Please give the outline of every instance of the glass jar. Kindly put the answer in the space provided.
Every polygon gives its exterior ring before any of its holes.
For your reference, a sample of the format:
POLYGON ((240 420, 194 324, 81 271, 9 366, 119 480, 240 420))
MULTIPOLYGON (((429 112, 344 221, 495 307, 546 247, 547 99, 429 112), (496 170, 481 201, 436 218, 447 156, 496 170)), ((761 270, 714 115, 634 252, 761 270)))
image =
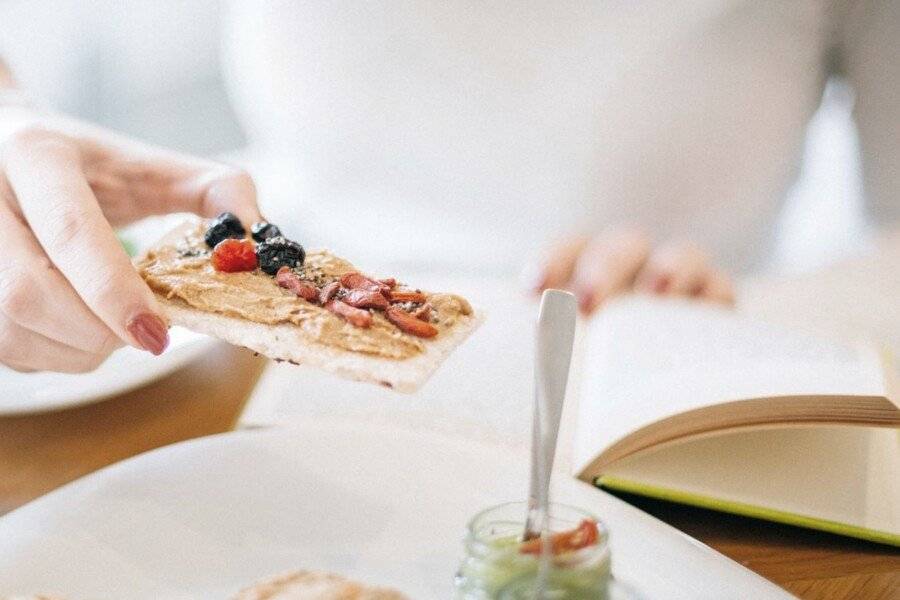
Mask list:
MULTIPOLYGON (((455 579, 456 600, 534 600, 537 577, 540 565, 540 555, 520 553, 520 539, 523 531, 526 506, 525 502, 513 502, 489 508, 476 515, 469 523, 464 543, 465 555, 455 579)), ((597 522, 599 537, 595 544, 552 557, 542 598, 556 600, 600 600, 606 598, 610 577, 610 555, 607 530, 600 521, 583 510, 560 504, 552 504, 550 510, 550 534, 574 529, 587 518, 597 522)))

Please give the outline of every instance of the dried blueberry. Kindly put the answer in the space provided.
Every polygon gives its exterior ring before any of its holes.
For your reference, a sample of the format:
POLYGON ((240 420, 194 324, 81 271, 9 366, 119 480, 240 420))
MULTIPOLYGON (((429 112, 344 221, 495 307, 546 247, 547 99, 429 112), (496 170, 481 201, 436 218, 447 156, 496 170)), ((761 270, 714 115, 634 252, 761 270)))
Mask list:
POLYGON ((253 239, 258 242, 263 242, 270 238, 282 236, 280 229, 275 225, 264 221, 255 223, 251 227, 251 234, 253 239))
POLYGON ((227 212, 223 212, 210 223, 205 233, 204 239, 209 248, 213 248, 221 241, 228 238, 233 238, 240 239, 244 237, 246 232, 243 226, 239 220, 233 213, 227 212))
POLYGON ((279 235, 278 237, 270 238, 258 244, 256 250, 259 268, 273 277, 282 266, 287 266, 291 268, 302 266, 305 259, 305 252, 302 246, 279 235))

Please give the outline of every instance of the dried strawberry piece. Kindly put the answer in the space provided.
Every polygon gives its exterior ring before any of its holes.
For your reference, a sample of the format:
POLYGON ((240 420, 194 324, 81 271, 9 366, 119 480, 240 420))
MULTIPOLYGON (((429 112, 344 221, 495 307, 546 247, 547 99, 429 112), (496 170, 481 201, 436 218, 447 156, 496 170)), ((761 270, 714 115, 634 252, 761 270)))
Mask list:
POLYGON ((367 328, 371 326, 372 322, 372 316, 368 311, 353 307, 339 300, 331 300, 325 304, 325 308, 335 314, 343 318, 356 327, 367 328))
POLYGON ((426 322, 430 321, 432 312, 432 305, 426 303, 417 308, 410 313, 415 317, 421 320, 426 322))
POLYGON ((372 291, 356 289, 350 291, 342 297, 342 301, 352 306, 359 308, 373 308, 383 310, 388 307, 388 302, 383 293, 372 291))
POLYGON ((257 259, 253 242, 247 240, 231 238, 227 238, 216 244, 211 256, 211 262, 215 270, 222 272, 236 272, 251 271, 257 268, 257 259))
POLYGON ((388 292, 389 299, 393 302, 403 302, 424 303, 427 299, 423 292, 416 290, 404 290, 400 291, 392 290, 388 292))
POLYGON ((388 292, 391 288, 384 283, 372 279, 357 272, 350 272, 343 275, 340 280, 343 287, 351 290, 356 289, 372 291, 382 293, 388 292))
POLYGON ((317 301, 319 296, 318 289, 311 283, 303 280, 289 267, 283 266, 276 273, 275 280, 278 285, 293 292, 299 297, 311 302, 317 301))
POLYGON ((324 305, 335 297, 342 286, 338 281, 334 281, 328 284, 327 284, 320 289, 319 296, 319 303, 324 305))
POLYGON ((430 323, 425 322, 396 306, 391 306, 386 309, 385 314, 387 319, 402 331, 419 337, 428 338, 434 337, 438 334, 438 330, 430 323))
POLYGON ((397 286, 397 282, 395 278, 383 278, 378 280, 377 281, 387 286, 390 290, 397 286))

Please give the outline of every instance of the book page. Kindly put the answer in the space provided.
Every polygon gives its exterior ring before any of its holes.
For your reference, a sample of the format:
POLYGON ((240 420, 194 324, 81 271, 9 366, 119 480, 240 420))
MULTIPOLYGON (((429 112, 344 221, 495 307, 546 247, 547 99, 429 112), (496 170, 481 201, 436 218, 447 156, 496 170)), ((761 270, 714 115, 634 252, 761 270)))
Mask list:
MULTIPOLYGON (((728 504, 766 509, 755 516, 776 520, 781 516, 801 516, 900 536, 900 504, 897 500, 900 489, 900 431, 888 428, 838 426, 782 427, 757 430, 731 431, 665 444, 623 459, 610 467, 604 476, 613 488, 623 485, 638 493, 683 498, 687 501, 692 497, 712 508, 740 512, 740 506, 729 509, 728 504)), ((852 531, 834 531, 854 536, 852 531)))
POLYGON ((677 414, 730 401, 797 395, 841 395, 884 396, 883 368, 878 355, 872 348, 844 346, 793 333, 775 326, 740 316, 731 310, 691 301, 628 296, 609 303, 588 326, 573 464, 577 473, 607 447, 644 426, 677 414))
POLYGON ((900 371, 900 258, 900 234, 883 240, 875 251, 810 273, 774 276, 769 273, 739 282, 738 310, 743 313, 800 331, 836 340, 865 339, 878 348, 886 348, 892 351, 894 368, 900 371))

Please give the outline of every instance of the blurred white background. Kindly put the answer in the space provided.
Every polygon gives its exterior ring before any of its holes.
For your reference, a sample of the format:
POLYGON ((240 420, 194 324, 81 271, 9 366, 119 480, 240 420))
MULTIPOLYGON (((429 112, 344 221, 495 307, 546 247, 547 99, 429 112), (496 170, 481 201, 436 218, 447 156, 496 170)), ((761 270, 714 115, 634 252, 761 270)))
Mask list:
POLYGON ((217 0, 52 0, 48 1, 0 0, 0 50, 14 69, 16 76, 37 98, 58 109, 153 142, 193 152, 216 153, 243 145, 243 138, 228 101, 219 68, 219 22, 224 2, 217 0))
MULTIPOLYGON (((223 0, 57 0, 41 2, 30 0, 0 0, 0 49, 21 82, 39 99, 52 107, 159 144, 208 155, 227 153, 243 147, 246 139, 228 99, 219 59, 221 20, 227 3, 223 0)), ((838 82, 829 83, 822 106, 810 125, 803 166, 785 204, 772 269, 781 272, 796 272, 819 266, 860 248, 865 232, 862 215, 857 142, 851 117, 852 91, 838 82)))

